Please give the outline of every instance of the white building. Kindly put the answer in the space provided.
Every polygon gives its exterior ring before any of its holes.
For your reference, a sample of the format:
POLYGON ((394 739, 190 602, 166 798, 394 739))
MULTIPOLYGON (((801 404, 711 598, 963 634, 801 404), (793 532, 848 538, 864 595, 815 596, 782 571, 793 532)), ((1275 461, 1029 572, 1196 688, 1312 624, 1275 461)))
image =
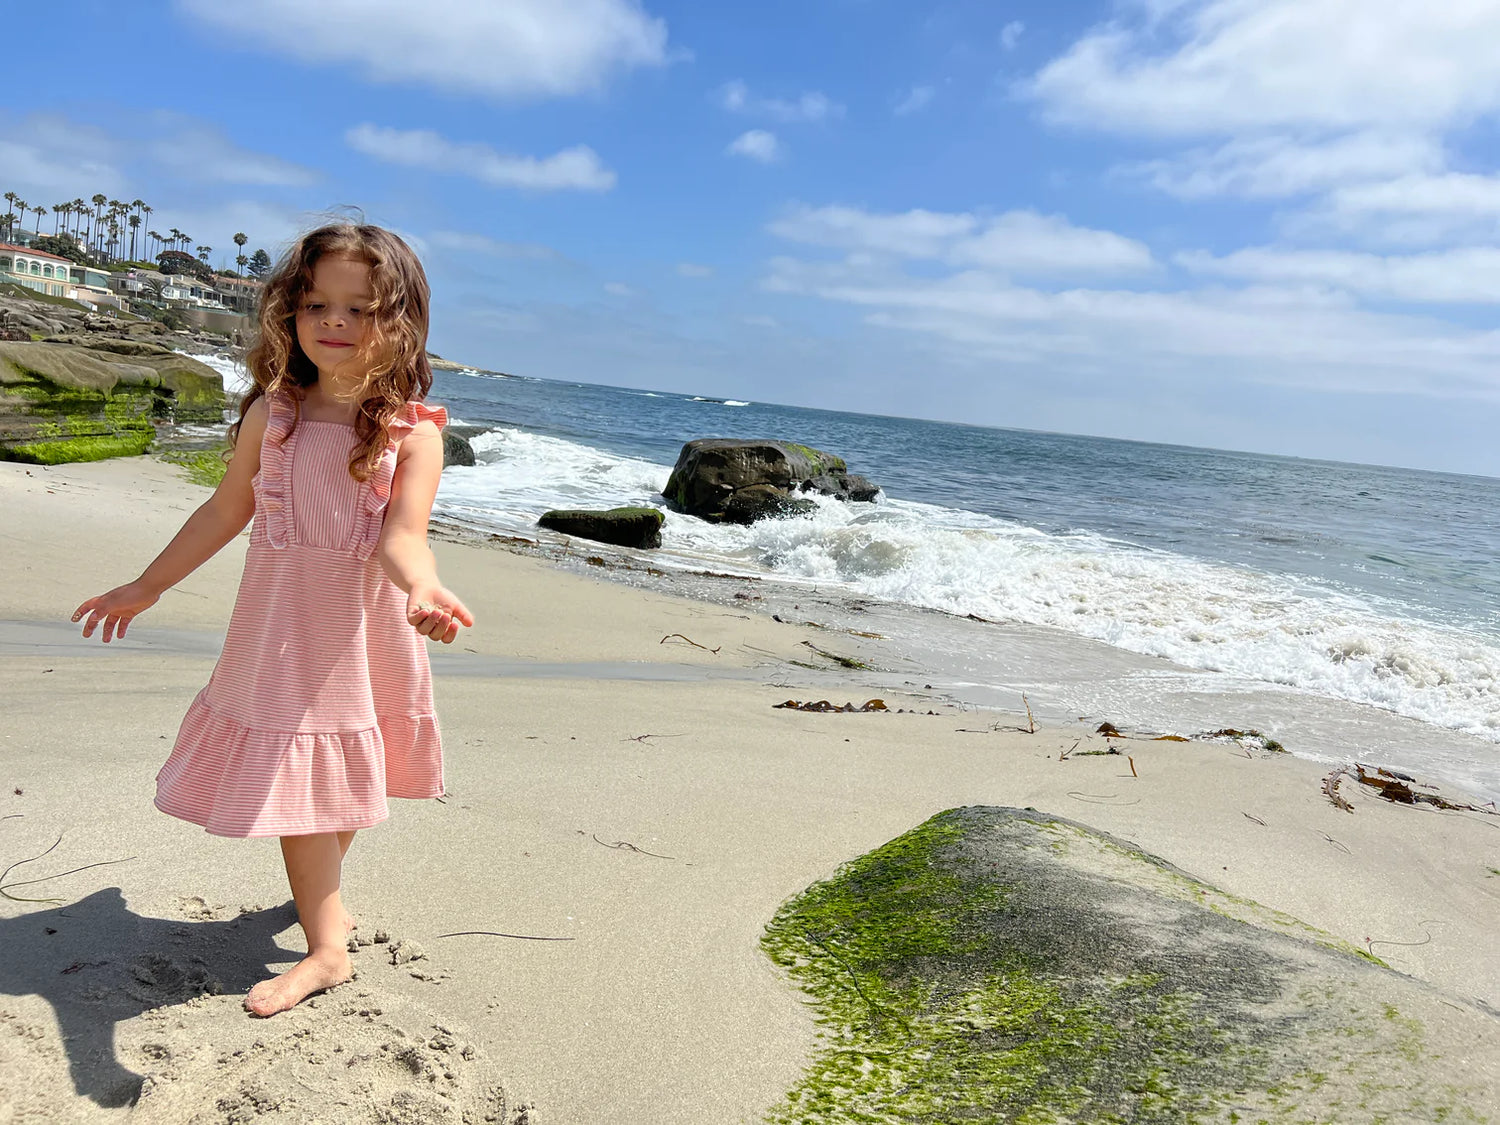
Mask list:
POLYGON ((56 255, 7 243, 0 243, 0 280, 9 281, 46 295, 64 297, 69 295, 71 261, 56 255))

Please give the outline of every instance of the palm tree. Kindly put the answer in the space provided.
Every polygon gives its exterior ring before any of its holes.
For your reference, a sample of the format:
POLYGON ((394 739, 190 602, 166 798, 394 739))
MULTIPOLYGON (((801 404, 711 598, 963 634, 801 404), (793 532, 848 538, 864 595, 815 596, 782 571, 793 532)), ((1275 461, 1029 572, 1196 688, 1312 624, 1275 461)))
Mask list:
POLYGON ((36 232, 40 237, 41 229, 41 223, 45 216, 47 209, 39 205, 32 208, 32 213, 37 216, 37 221, 36 232))
POLYGON ((129 216, 127 221, 131 231, 130 261, 136 261, 136 244, 137 234, 142 222, 140 214, 133 214, 129 216))
POLYGON ((203 263, 207 264, 209 260, 209 256, 212 248, 209 246, 201 245, 197 247, 197 256, 203 263))
POLYGON ((75 214, 75 239, 81 240, 82 224, 84 215, 87 213, 87 203, 81 198, 76 198, 72 203, 73 210, 75 214))
MULTIPOLYGON (((153 241, 160 247, 162 240, 160 233, 150 229, 147 233, 147 239, 153 241)), ((150 254, 150 260, 156 261, 156 254, 150 254)), ((159 255, 160 250, 156 251, 159 255)))
MULTIPOLYGON (((17 217, 14 212, 10 212, 0 217, 0 222, 6 227, 7 231, 13 229, 17 217)), ((8 237, 15 237, 13 236, 8 234, 8 237)))
POLYGON ((141 208, 140 208, 142 216, 144 222, 149 225, 149 217, 153 212, 154 209, 148 205, 142 204, 141 208))
MULTIPOLYGON (((23 199, 18 198, 15 203, 14 210, 18 213, 19 219, 19 224, 24 225, 27 213, 29 212, 29 203, 23 199)), ((12 237, 16 237, 16 232, 13 228, 12 237)))
MULTIPOLYGON (((13 211, 19 200, 18 196, 15 192, 11 191, 5 193, 3 197, 13 211)), ((6 216, 8 223, 14 221, 14 214, 6 216)))
POLYGON ((102 237, 103 232, 102 221, 102 210, 107 201, 107 196, 101 193, 97 193, 90 198, 94 206, 93 231, 96 240, 102 237))
POLYGON ((235 259, 236 263, 239 268, 239 272, 242 277, 245 275, 245 271, 249 261, 248 256, 243 253, 239 253, 235 259))
POLYGON ((243 248, 248 241, 248 236, 243 232, 238 232, 233 235, 233 240, 242 255, 243 248))
POLYGON ((59 204, 51 206, 51 209, 54 215, 54 233, 55 237, 59 233, 61 221, 61 217, 64 209, 64 205, 59 204))

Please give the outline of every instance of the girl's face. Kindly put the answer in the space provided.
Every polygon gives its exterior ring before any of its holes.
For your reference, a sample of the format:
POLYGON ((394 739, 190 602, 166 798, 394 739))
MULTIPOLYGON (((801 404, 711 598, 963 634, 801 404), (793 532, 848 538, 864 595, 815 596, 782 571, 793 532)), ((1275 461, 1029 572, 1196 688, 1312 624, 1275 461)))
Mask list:
POLYGON ((300 347, 317 368, 321 378, 335 379, 363 374, 340 368, 354 356, 365 341, 369 328, 369 304, 372 299, 370 266, 365 260, 345 255, 330 255, 319 259, 313 269, 312 286, 304 296, 296 315, 297 336, 300 347))

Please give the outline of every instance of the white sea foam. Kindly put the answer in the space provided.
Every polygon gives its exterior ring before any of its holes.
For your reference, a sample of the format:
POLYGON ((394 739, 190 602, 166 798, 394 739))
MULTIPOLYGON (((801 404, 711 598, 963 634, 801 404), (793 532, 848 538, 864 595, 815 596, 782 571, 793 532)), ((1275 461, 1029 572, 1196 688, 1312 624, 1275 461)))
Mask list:
POLYGON ((185 355, 213 369, 222 376, 225 391, 237 395, 242 395, 250 389, 251 381, 248 372, 241 362, 228 357, 210 354, 202 355, 193 355, 189 353, 178 353, 185 355))
MULTIPOLYGON (((1058 629, 1140 654, 1165 657, 1188 667, 1387 709, 1428 723, 1500 742, 1500 646, 1489 636, 1425 621, 1332 587, 1143 548, 1092 534, 1055 535, 970 512, 899 500, 853 505, 819 498, 815 512, 804 518, 762 521, 749 527, 714 525, 668 512, 663 530, 665 564, 672 554, 700 563, 707 556, 728 567, 769 572, 789 581, 834 585, 884 600, 1003 621, 1058 629)), ((468 522, 516 530, 531 527, 545 508, 664 503, 659 494, 670 468, 557 439, 506 428, 472 439, 480 464, 444 473, 439 510, 468 522)))

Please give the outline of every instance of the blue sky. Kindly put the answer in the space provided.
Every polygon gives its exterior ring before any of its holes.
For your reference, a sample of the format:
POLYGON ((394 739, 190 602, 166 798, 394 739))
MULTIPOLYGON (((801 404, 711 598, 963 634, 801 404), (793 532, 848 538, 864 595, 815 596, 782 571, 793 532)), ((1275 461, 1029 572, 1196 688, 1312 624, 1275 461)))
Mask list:
POLYGON ((1062 2, 842 0, 680 3, 663 0, 322 0, 187 0, 138 6, 75 0, 64 17, 35 5, 6 13, 13 66, 57 67, 58 80, 11 81, 0 117, 0 184, 43 206, 96 192, 151 203, 154 228, 179 227, 227 261, 236 229, 272 253, 330 209, 350 204, 410 237, 435 287, 432 350, 478 365, 521 374, 871 412, 1500 475, 1500 66, 1500 4, 1493 0, 1066 0, 1062 2))

